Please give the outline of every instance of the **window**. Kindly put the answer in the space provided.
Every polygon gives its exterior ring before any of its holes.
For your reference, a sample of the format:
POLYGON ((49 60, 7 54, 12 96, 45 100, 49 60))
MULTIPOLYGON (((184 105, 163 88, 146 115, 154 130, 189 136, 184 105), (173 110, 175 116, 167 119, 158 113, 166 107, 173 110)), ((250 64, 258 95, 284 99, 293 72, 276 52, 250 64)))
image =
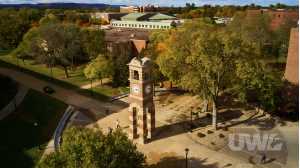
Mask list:
POLYGON ((149 25, 145 25, 145 28, 149 27, 147 26, 149 25))
POLYGON ((278 18, 280 18, 280 15, 278 15, 278 18))
POLYGON ((152 25, 149 25, 150 28, 152 28, 152 25))
POLYGON ((138 80, 139 80, 139 75, 138 71, 134 70, 133 73, 133 79, 138 80))

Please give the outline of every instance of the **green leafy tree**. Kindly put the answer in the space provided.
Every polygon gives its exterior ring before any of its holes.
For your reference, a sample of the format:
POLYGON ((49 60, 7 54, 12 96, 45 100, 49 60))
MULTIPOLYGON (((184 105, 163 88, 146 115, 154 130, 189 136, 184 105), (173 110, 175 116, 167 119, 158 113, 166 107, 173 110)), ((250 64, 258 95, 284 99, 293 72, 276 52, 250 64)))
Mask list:
POLYGON ((93 80, 101 79, 100 80, 102 85, 102 79, 104 78, 108 78, 112 76, 112 68, 111 61, 105 58, 104 56, 100 55, 96 58, 97 59, 92 60, 86 67, 84 70, 84 73, 87 79, 89 79, 91 82, 91 87, 92 89, 92 84, 93 80))
POLYGON ((58 152, 47 155, 39 164, 38 167, 81 167, 95 167, 118 168, 143 168, 145 164, 145 157, 142 153, 138 152, 136 147, 121 130, 118 129, 106 135, 97 129, 91 129, 80 127, 72 127, 65 130, 63 135, 62 144, 60 149, 58 152))
POLYGON ((39 36, 37 41, 36 46, 41 48, 43 52, 42 54, 38 55, 37 59, 43 63, 46 63, 52 69, 53 66, 61 66, 64 70, 67 79, 69 76, 68 69, 70 66, 74 66, 77 62, 81 62, 87 60, 82 53, 82 49, 80 43, 80 37, 77 35, 80 33, 80 29, 76 25, 68 24, 46 24, 39 27, 39 36))
POLYGON ((162 73, 178 85, 197 94, 205 100, 211 101, 213 105, 212 118, 212 124, 214 128, 217 128, 218 97, 225 91, 233 88, 239 81, 236 81, 237 75, 237 65, 249 59, 254 59, 257 55, 256 51, 248 41, 242 40, 238 34, 224 29, 212 24, 211 21, 203 20, 199 20, 195 22, 186 23, 183 27, 172 31, 164 42, 165 44, 165 51, 160 53, 158 60, 158 64, 162 73))
POLYGON ((105 35, 104 31, 100 30, 95 30, 83 29, 81 32, 81 43, 83 47, 84 51, 88 56, 90 59, 94 59, 100 54, 106 54, 105 51, 105 44, 104 39, 105 35))
POLYGON ((15 49, 18 45, 22 40, 23 35, 32 27, 33 23, 37 22, 41 17, 42 15, 42 11, 37 9, 32 9, 22 8, 18 10, 14 9, 1 9, 0 12, 0 18, 2 18, 0 21, 0 50, 15 49))

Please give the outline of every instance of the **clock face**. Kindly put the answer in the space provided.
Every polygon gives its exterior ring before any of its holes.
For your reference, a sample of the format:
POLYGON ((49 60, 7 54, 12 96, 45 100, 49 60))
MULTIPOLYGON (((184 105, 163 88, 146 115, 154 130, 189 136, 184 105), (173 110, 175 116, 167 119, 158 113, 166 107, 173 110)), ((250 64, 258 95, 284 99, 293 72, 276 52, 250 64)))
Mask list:
POLYGON ((145 91, 147 94, 151 93, 152 89, 151 85, 147 85, 145 89, 145 91))
POLYGON ((132 90, 133 93, 137 93, 136 94, 140 92, 140 88, 136 85, 133 85, 132 90))

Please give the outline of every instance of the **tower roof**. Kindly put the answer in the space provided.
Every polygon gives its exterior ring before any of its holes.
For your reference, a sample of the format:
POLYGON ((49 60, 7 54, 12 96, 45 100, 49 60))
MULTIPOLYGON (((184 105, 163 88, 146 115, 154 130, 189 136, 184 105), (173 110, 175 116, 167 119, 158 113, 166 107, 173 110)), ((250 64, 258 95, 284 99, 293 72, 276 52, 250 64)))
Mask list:
POLYGON ((143 67, 146 66, 151 65, 151 59, 147 57, 144 57, 140 59, 141 58, 134 57, 130 62, 128 65, 131 66, 143 67))

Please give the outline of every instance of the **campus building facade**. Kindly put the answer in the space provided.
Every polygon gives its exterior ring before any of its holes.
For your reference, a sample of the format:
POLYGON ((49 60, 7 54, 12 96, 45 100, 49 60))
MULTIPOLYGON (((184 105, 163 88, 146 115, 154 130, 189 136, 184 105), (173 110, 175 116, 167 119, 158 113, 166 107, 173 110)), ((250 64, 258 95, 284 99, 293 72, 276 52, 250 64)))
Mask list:
POLYGON ((131 13, 129 14, 124 16, 119 19, 121 20, 112 20, 111 22, 111 26, 117 28, 122 28, 141 29, 169 29, 173 27, 176 27, 179 23, 180 25, 180 21, 176 19, 176 17, 159 13, 131 13))

